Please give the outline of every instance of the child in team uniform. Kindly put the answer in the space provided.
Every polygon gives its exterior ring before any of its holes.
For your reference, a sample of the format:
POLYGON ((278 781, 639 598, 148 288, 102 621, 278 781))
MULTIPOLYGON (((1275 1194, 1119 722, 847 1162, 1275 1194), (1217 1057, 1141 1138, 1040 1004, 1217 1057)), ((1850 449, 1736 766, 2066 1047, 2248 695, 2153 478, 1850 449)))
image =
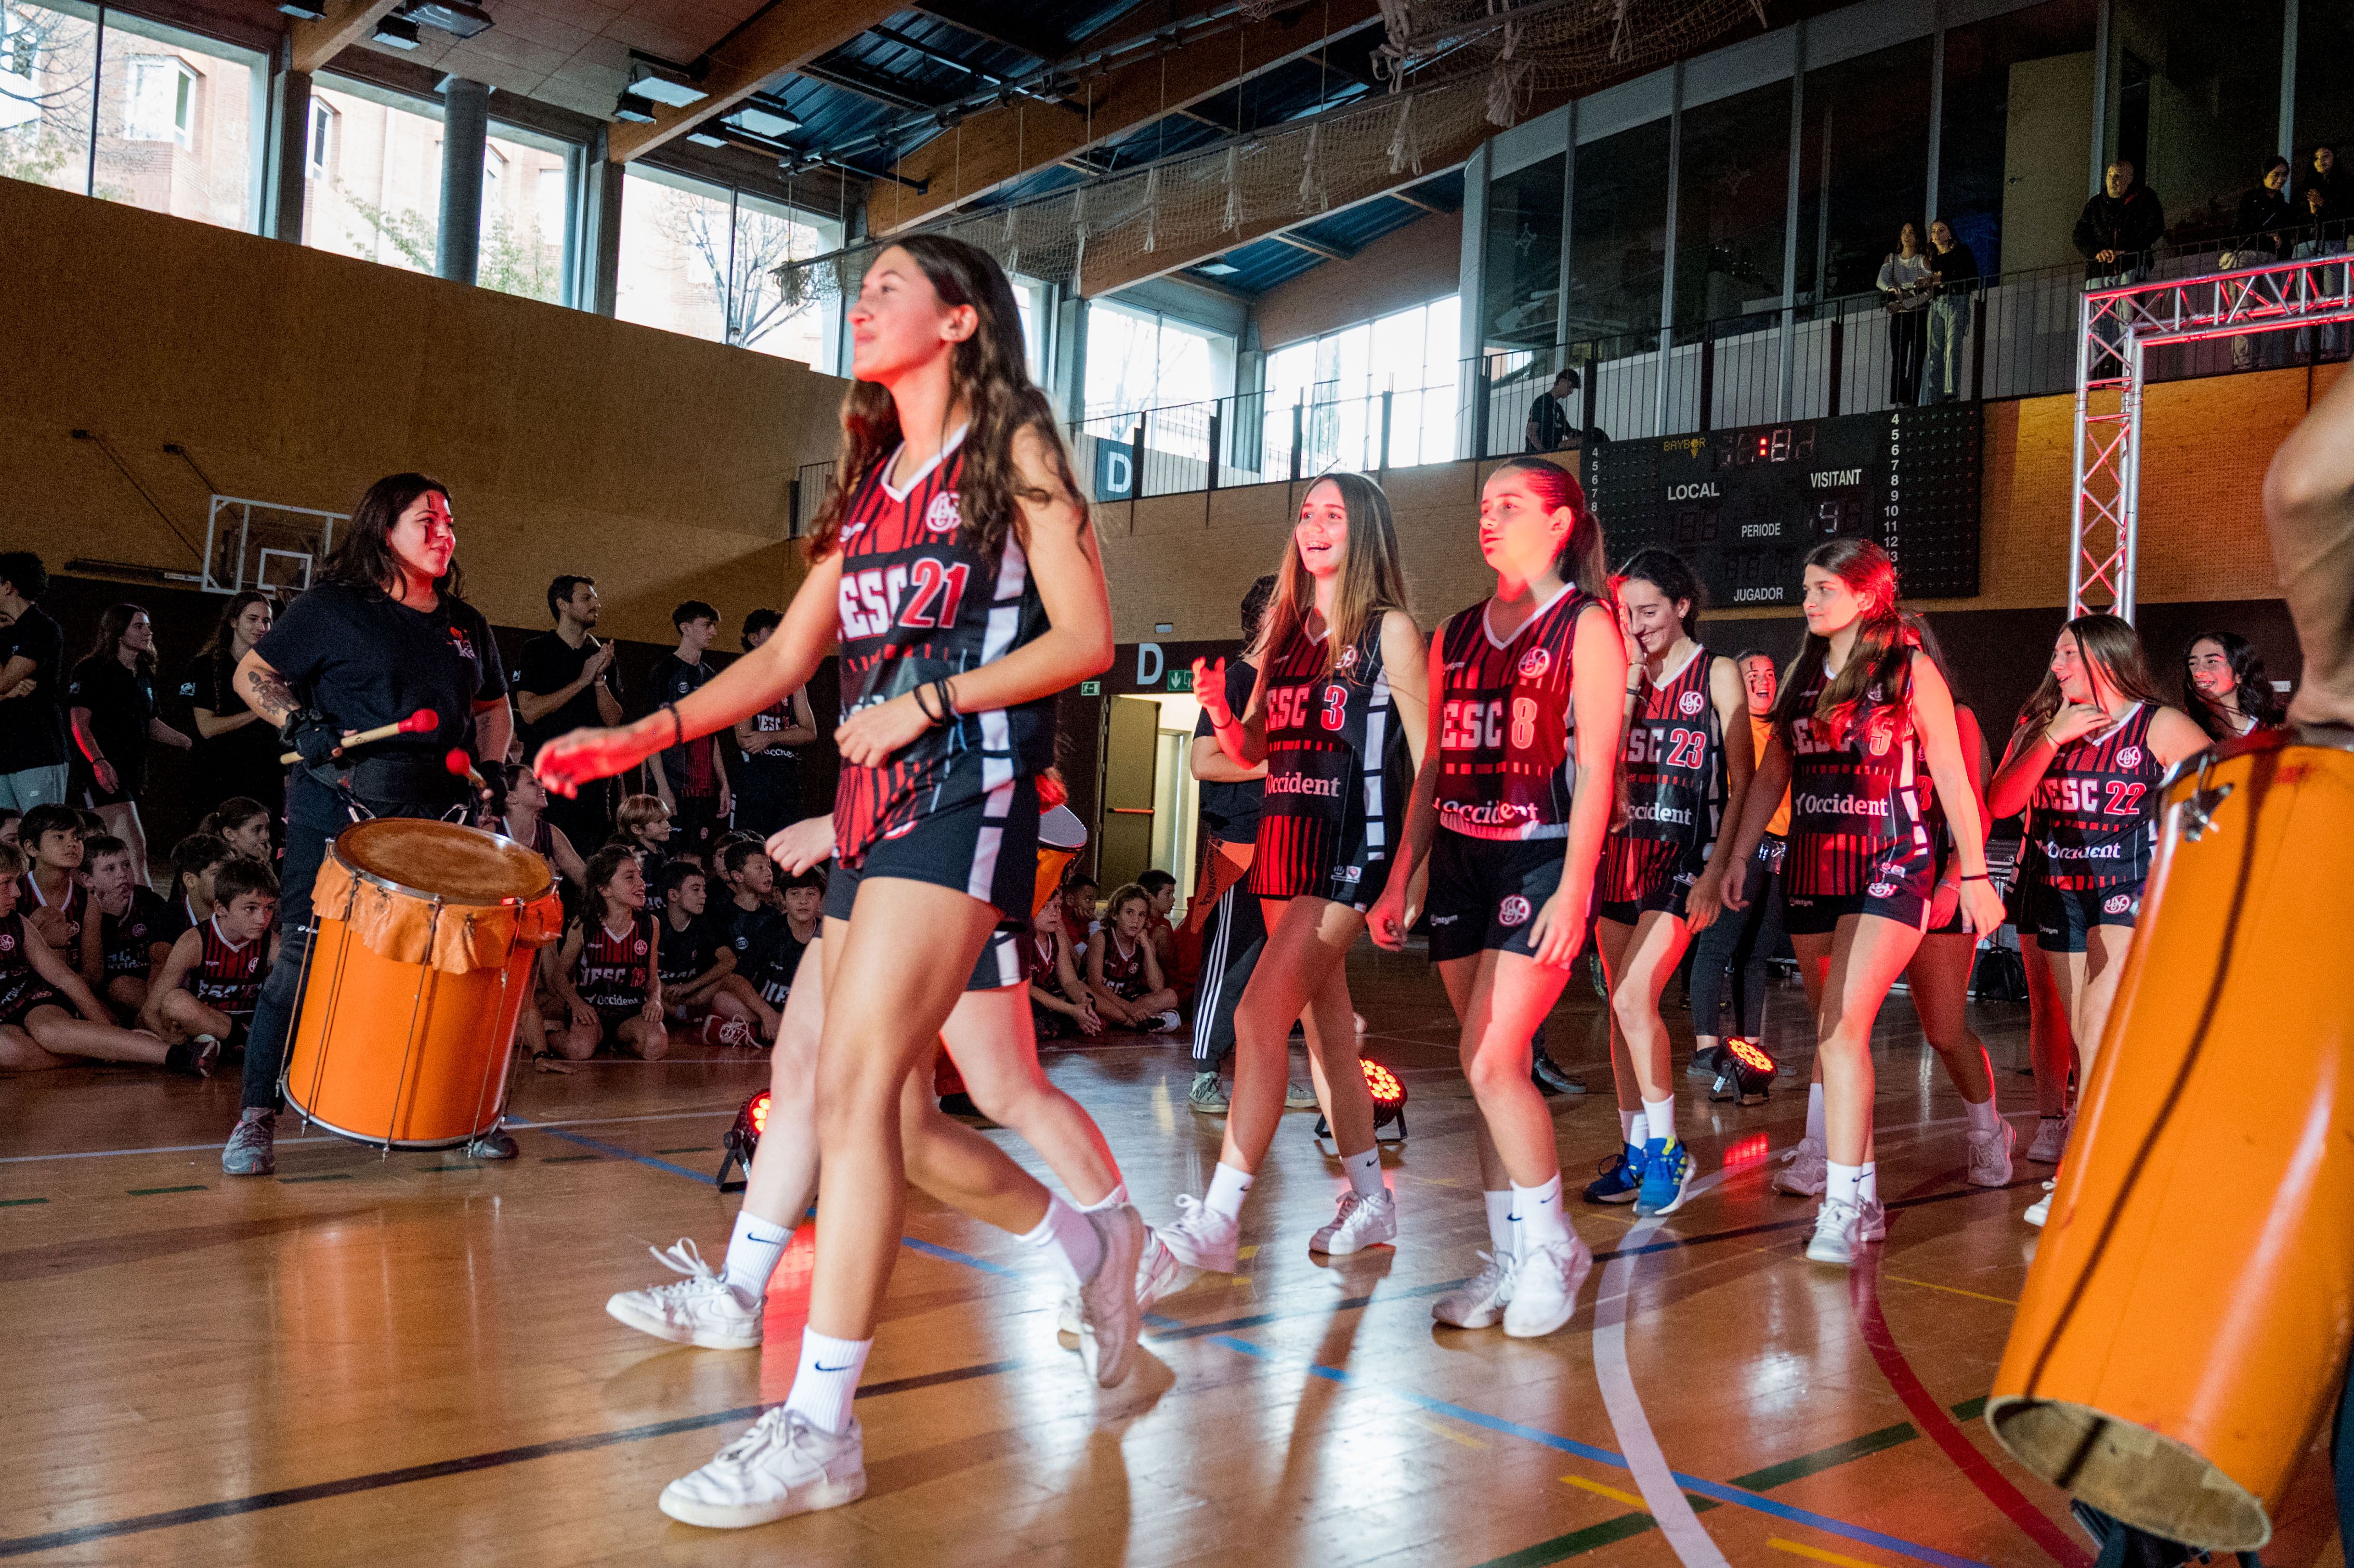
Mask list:
POLYGON ((1105 1026, 1081 978, 1066 929, 1064 902, 1059 896, 1049 897, 1033 920, 1030 965, 1030 992, 1034 1030, 1040 1039, 1060 1038, 1072 1033, 1091 1037, 1101 1034, 1105 1026))
MULTIPOLYGON (((1885 1235, 1873 1159, 1872 1030, 1889 987, 1912 960, 1932 917, 1936 874, 1930 826, 1924 809, 1925 767, 1952 825, 1964 929, 1982 936, 2005 917, 1984 866, 1985 834, 1944 677, 1905 628, 1893 559, 1872 542, 1842 537, 1816 546, 1804 562, 1806 640, 1780 685, 1768 747, 1750 790, 1732 864, 1755 853, 1787 785, 1793 802, 1786 868, 1787 927, 1817 1020, 1821 1097, 1810 1096, 1807 1136, 1789 1156, 1793 1191, 1822 1181, 1823 1201, 1806 1255, 1814 1261, 1853 1266, 1864 1245, 1885 1235)), ((1726 908, 1744 907, 1744 891, 1728 877, 1721 894, 1726 908)))
POLYGON ((166 1040, 192 1040, 230 1048, 243 1045, 274 955, 272 930, 279 894, 278 882, 267 864, 239 854, 222 865, 213 876, 217 905, 207 921, 180 934, 156 976, 143 1015, 146 1022, 166 1040))
POLYGON ((171 951, 181 927, 173 906, 159 894, 135 880, 132 846, 120 838, 103 834, 85 844, 85 862, 91 904, 97 918, 85 922, 80 973, 98 978, 92 988, 121 1017, 135 1019, 143 1010, 152 980, 171 951))
POLYGON ((701 868, 683 860, 665 867, 660 972, 667 1018, 679 1022, 696 1022, 705 1044, 757 1047, 773 1039, 778 1014, 737 969, 730 928, 707 906, 710 879, 701 868))
POLYGON ((208 919, 216 907, 214 879, 218 868, 237 855, 229 844, 217 835, 198 832, 188 835, 175 846, 172 856, 174 887, 172 891, 173 937, 208 919))
POLYGON ((1107 905, 1101 939, 1091 945, 1087 959, 1087 983, 1097 1014, 1106 1022, 1128 1029, 1162 1033, 1181 1027, 1182 1020, 1175 1009, 1176 991, 1168 986, 1148 927, 1152 900, 1145 888, 1132 883, 1115 891, 1107 905))
MULTIPOLYGON (((2029 840, 2020 868, 2036 940, 2056 985, 2076 1044, 2078 1083, 2087 1083, 2130 941, 2155 847, 2157 789, 2168 768, 2207 747, 2210 738, 2194 720, 2158 697, 2139 639, 2130 624, 2113 615, 2079 616, 2060 631, 2045 679, 2025 706, 1988 793, 1988 810, 2002 815, 2029 811, 2029 840)), ((2040 1226, 2048 1213, 2049 1192, 2024 1214, 2040 1226)))
POLYGON ((616 843, 599 851, 587 864, 588 905, 567 930, 553 971, 556 989, 565 1003, 568 1022, 548 1030, 548 1049, 574 1061, 589 1059, 607 1042, 647 1061, 661 1059, 667 1052, 658 950, 660 922, 648 912, 644 874, 637 853, 616 843))
MULTIPOLYGON (((549 799, 545 788, 527 768, 502 767, 494 783, 504 784, 503 801, 495 829, 546 860, 552 873, 577 891, 585 877, 585 864, 567 835, 546 815, 549 799)), ((486 778, 493 764, 482 764, 486 778)))
POLYGON ((18 907, 28 927, 62 957, 69 967, 87 980, 95 978, 82 971, 84 927, 89 918, 89 892, 79 875, 83 861, 86 832, 80 811, 63 805, 38 805, 25 812, 20 828, 20 845, 29 864, 18 879, 18 907))
POLYGON ((624 797, 615 812, 616 832, 608 844, 617 844, 635 852, 640 860, 646 894, 645 911, 655 916, 662 913, 663 897, 660 885, 663 869, 671 858, 670 846, 673 834, 671 810, 658 797, 648 794, 635 794, 624 797))
POLYGON ((1694 1172, 1691 1156, 1677 1133, 1670 1035, 1659 1011, 1659 998, 1697 932, 1713 921, 1754 762, 1744 685, 1734 661, 1715 655, 1696 639, 1702 590, 1687 562, 1655 546, 1636 552, 1619 573, 1620 606, 1634 660, 1628 670, 1623 759, 1629 817, 1606 845, 1597 896, 1596 944, 1612 992, 1612 1052, 1624 1149, 1617 1162, 1585 1190, 1589 1202, 1634 1202, 1638 1216, 1670 1213, 1681 1207, 1694 1172))
POLYGON ((1426 864, 1429 948, 1460 1022, 1460 1056, 1481 1114, 1474 1137, 1492 1247, 1483 1270, 1434 1304, 1434 1319, 1455 1328, 1501 1327, 1514 1338, 1549 1335, 1568 1320, 1593 1257, 1566 1222, 1553 1120, 1532 1075, 1533 1033, 1557 1000, 1580 946, 1610 813, 1627 658, 1603 567, 1601 531, 1575 477, 1550 461, 1522 458, 1504 463, 1482 487, 1479 548, 1498 577, 1494 596, 1450 618, 1430 647, 1427 663, 1437 733, 1416 774, 1401 862, 1368 921, 1375 943, 1393 951, 1405 945, 1408 879, 1426 864))
POLYGON ((20 897, 27 862, 17 846, 0 842, 0 1070, 28 1070, 67 1065, 80 1059, 158 1065, 196 1076, 206 1076, 217 1057, 217 1049, 189 1044, 170 1044, 152 1033, 119 1028, 93 991, 20 912, 20 897))

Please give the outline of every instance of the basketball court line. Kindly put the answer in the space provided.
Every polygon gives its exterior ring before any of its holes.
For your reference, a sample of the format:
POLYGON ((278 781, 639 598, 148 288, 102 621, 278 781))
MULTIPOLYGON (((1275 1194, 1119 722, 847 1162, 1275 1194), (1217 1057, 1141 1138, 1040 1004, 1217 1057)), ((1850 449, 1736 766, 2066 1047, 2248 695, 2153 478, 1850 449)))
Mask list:
MULTIPOLYGON (((612 1118, 557 1119, 548 1122, 516 1122, 542 1130, 570 1127, 610 1126, 734 1115, 741 1107, 742 1100, 731 1100, 726 1106, 710 1109, 612 1118)), ((171 1152, 193 1152, 220 1149, 220 1141, 190 1145, 131 1147, 7 1157, 0 1157, 0 1165, 171 1152)), ((275 1139, 275 1147, 281 1149, 300 1145, 340 1144, 370 1150, 375 1145, 331 1135, 275 1139)), ((395 1152, 430 1152, 424 1150, 398 1150, 395 1152)))

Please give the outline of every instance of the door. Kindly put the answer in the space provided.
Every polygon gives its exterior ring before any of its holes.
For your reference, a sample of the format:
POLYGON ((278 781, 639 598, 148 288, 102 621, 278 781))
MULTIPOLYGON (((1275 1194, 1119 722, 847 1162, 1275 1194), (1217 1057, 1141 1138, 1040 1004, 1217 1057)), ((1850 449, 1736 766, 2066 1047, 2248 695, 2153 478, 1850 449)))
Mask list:
POLYGON ((1098 876, 1105 894, 1136 877, 1151 865, 1159 744, 1159 704, 1149 698, 1123 696, 1108 704, 1099 843, 1098 876))

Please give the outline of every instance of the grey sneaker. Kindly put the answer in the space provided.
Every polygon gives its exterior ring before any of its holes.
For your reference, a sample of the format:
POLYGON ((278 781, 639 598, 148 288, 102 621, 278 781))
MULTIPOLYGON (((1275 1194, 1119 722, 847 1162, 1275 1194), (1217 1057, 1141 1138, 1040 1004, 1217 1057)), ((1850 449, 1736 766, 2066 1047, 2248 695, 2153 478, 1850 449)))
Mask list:
POLYGON ((462 1152, 470 1158, 484 1160, 507 1160, 518 1158, 519 1149, 514 1139, 499 1128, 494 1128, 476 1137, 466 1145, 462 1152))
POLYGON ((1195 1074, 1188 1094, 1190 1107, 1197 1113, 1213 1116, 1224 1116, 1230 1110, 1230 1097, 1214 1070, 1203 1070, 1195 1074))
POLYGON ((252 1107, 245 1109, 221 1153, 223 1173, 232 1176, 267 1176, 274 1173, 274 1111, 266 1107, 252 1107))
POLYGON ((1320 1107, 1313 1084, 1295 1081, 1287 1084, 1285 1107, 1289 1110, 1315 1110, 1320 1107))
POLYGON ((2073 1130, 2073 1112, 2062 1116, 2043 1116, 2039 1118, 2037 1131, 2025 1158, 2031 1162, 2058 1165, 2073 1130))

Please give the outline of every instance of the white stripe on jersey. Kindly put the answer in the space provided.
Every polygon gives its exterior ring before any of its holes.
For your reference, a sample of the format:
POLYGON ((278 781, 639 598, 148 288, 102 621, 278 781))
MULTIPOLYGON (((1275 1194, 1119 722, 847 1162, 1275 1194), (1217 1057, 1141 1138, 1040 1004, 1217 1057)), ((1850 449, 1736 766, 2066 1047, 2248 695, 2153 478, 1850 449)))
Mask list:
MULTIPOLYGON (((984 903, 991 902, 994 877, 1004 830, 1014 792, 1014 784, 1010 776, 1004 782, 988 789, 983 798, 984 825, 978 831, 968 883, 968 895, 984 903)), ((1001 758, 996 765, 1010 775, 1011 760, 1001 758)))
POLYGON ((1391 689, 1385 663, 1371 688, 1365 724, 1365 736, 1363 758, 1366 820, 1363 842, 1370 848, 1386 848, 1383 795, 1386 727, 1391 704, 1391 689))
MULTIPOLYGON (((981 653, 984 665, 1011 652, 1019 629, 1023 601, 1028 584, 1026 555, 1009 531, 1001 559, 981 653)), ((979 715, 982 746, 982 782, 984 789, 992 792, 1013 782, 1010 723, 1002 708, 984 711, 979 715)), ((986 813, 1002 817, 1002 807, 986 813)))

